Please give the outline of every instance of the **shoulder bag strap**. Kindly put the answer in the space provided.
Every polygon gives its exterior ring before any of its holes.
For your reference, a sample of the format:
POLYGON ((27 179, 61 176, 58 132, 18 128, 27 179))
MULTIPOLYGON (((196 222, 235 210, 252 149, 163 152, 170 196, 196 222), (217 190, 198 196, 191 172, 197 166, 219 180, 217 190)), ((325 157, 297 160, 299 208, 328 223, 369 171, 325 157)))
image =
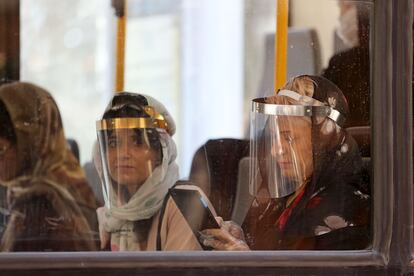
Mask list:
MULTIPOLYGON (((161 251, 162 250, 161 243, 161 232, 162 224, 166 207, 168 201, 170 197, 170 193, 168 192, 163 201, 163 202, 162 206, 160 210, 160 214, 158 223, 157 236, 156 245, 156 249, 157 251, 161 251)), ((176 186, 183 185, 187 185, 191 183, 187 181, 183 181, 179 180, 170 188, 170 190, 175 188, 176 186)))

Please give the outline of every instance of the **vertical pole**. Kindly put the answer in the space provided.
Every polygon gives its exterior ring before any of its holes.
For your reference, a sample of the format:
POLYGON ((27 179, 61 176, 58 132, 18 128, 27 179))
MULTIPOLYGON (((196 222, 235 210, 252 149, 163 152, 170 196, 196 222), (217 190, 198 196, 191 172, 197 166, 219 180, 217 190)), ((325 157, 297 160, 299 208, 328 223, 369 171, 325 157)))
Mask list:
POLYGON ((275 68, 275 77, 274 81, 275 85, 275 93, 283 86, 286 81, 287 72, 287 48, 288 40, 287 42, 288 28, 288 0, 277 0, 276 23, 275 46, 275 60, 274 64, 275 68))
POLYGON ((124 90, 124 82, 125 60, 125 51, 126 29, 126 20, 127 12, 126 14, 127 9, 126 4, 127 6, 126 0, 119 1, 112 1, 115 8, 117 17, 118 17, 117 22, 117 34, 116 57, 116 83, 115 92, 119 92, 124 90))

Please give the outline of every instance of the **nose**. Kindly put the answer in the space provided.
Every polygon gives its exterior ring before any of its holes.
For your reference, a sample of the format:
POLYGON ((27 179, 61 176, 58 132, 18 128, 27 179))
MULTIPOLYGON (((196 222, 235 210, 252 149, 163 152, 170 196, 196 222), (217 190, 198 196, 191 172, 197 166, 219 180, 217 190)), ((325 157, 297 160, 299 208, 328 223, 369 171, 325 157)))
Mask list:
POLYGON ((119 143, 117 147, 117 151, 119 158, 129 158, 130 156, 130 147, 129 149, 128 143, 122 142, 124 143, 119 143))
POLYGON ((280 140, 272 142, 271 152, 274 157, 281 157, 285 155, 289 150, 289 143, 283 139, 280 140))

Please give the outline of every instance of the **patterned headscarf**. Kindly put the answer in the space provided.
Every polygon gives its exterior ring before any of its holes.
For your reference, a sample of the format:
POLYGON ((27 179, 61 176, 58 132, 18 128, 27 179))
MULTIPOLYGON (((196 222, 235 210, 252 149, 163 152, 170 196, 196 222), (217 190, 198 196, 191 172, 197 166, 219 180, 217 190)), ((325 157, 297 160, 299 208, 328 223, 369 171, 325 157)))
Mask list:
MULTIPOLYGON (((254 202, 246 218, 244 226, 249 244, 253 249, 332 249, 359 249, 366 248, 370 241, 370 195, 369 182, 365 181, 362 172, 362 162, 356 142, 341 125, 324 116, 311 116, 311 129, 313 168, 313 172, 311 177, 304 187, 291 196, 275 201, 271 201, 263 208, 254 202)), ((330 106, 346 118, 349 114, 347 102, 340 89, 327 79, 317 76, 304 76, 293 77, 282 89, 279 95, 267 97, 265 102, 273 104, 304 105, 314 105, 307 97, 317 100, 318 105, 330 106), (289 90, 301 95, 294 99, 282 90, 289 90)))
MULTIPOLYGON (((348 134, 344 128, 327 117, 312 117, 312 140, 314 159, 313 189, 319 188, 317 183, 321 182, 320 177, 323 175, 332 174, 330 178, 355 178, 356 172, 360 171, 361 165, 359 154, 358 147, 354 139, 348 134)), ((302 95, 310 97, 336 110, 346 119, 349 114, 348 103, 342 92, 337 86, 327 79, 319 76, 302 75, 294 78, 282 88, 292 90, 302 95)), ((366 191, 367 187, 359 186, 362 184, 355 184, 361 189, 366 191)), ((286 99, 293 104, 297 104, 294 100, 286 99)), ((361 182, 356 179, 350 182, 361 182)), ((272 97, 268 97, 270 102, 272 97)))

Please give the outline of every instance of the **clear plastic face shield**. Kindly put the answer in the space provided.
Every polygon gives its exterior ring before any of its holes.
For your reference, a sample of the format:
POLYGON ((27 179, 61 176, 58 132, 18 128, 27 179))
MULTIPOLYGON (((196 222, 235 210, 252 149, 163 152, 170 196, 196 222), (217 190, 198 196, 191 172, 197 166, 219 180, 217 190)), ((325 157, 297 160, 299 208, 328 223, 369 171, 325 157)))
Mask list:
MULTIPOLYGON (((324 120, 328 117, 336 122, 341 116, 339 112, 331 108, 309 98, 311 104, 317 105, 295 105, 273 104, 266 103, 265 98, 253 99, 251 117, 250 172, 249 189, 252 196, 261 197, 280 198, 291 194, 298 190, 311 179, 314 168, 314 159, 313 144, 312 131, 312 122, 324 120)), ((289 90, 289 93, 299 95, 295 92, 289 90)))
POLYGON ((97 133, 102 163, 103 189, 104 198, 108 208, 115 207, 120 207, 128 202, 129 200, 141 186, 152 174, 155 168, 161 164, 162 160, 162 147, 160 139, 160 132, 166 132, 166 124, 164 120, 149 118, 115 118, 111 119, 105 119, 97 121, 97 133))

